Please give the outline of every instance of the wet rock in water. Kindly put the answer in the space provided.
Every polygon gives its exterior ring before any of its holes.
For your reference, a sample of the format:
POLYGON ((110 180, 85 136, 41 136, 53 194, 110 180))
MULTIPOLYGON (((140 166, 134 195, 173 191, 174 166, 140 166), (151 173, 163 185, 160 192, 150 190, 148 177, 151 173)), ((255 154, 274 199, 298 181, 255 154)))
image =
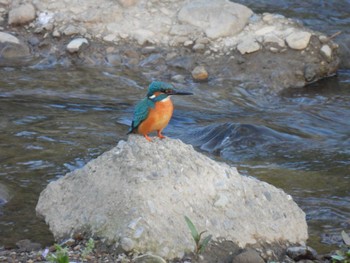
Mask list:
POLYGON ((247 7, 236 3, 231 3, 225 0, 212 1, 210 0, 199 0, 195 1, 192 1, 184 5, 179 11, 178 16, 179 21, 201 28, 209 38, 214 38, 224 37, 230 35, 234 35, 240 32, 248 22, 249 17, 254 13, 247 7))
POLYGON ((30 50, 28 46, 20 41, 18 38, 10 34, 2 32, 0 32, 0 57, 7 59, 9 59, 27 57, 30 55, 30 50))
POLYGON ((108 63, 114 66, 118 66, 122 65, 122 58, 119 54, 115 54, 111 53, 112 54, 107 54, 107 55, 106 59, 108 63))
POLYGON ((19 25, 28 23, 34 20, 36 16, 35 11, 35 9, 33 5, 29 3, 28 3, 21 5, 10 10, 8 16, 8 23, 11 25, 19 25))
POLYGON ((313 260, 317 259, 317 252, 312 248, 308 246, 299 246, 297 247, 289 247, 286 252, 289 257, 296 261, 303 260, 313 260))
POLYGON ((322 53, 327 59, 331 59, 332 55, 332 49, 328 46, 330 45, 323 45, 320 50, 321 51, 321 55, 322 53))
POLYGON ((24 252, 36 251, 42 248, 41 244, 32 242, 30 240, 26 239, 25 240, 21 240, 16 243, 16 245, 19 249, 19 251, 24 252))
POLYGON ((310 41, 311 35, 311 33, 303 31, 299 31, 301 32, 294 32, 287 36, 286 41, 289 47, 293 49, 300 50, 305 49, 308 45, 310 41))
POLYGON ((69 45, 68 43, 67 48, 68 52, 73 53, 78 52, 81 48, 83 45, 84 44, 88 45, 88 40, 84 38, 76 38, 69 42, 69 45))
POLYGON ((18 38, 10 34, 4 32, 0 32, 0 43, 4 43, 8 42, 9 43, 20 44, 20 42, 18 38))
POLYGON ((179 83, 185 83, 185 76, 181 75, 174 75, 176 76, 172 76, 171 79, 173 81, 179 83))
POLYGON ((30 56, 30 51, 29 47, 23 44, 9 44, 5 46, 5 47, 1 49, 0 53, 0 57, 2 57, 6 59, 10 59, 26 57, 30 56))
POLYGON ((189 70, 192 68, 194 62, 192 57, 188 56, 184 56, 180 57, 176 57, 169 60, 167 62, 168 65, 174 67, 182 69, 189 70))
POLYGON ((207 80, 209 75, 205 67, 203 66, 198 66, 194 68, 191 73, 194 80, 199 81, 203 81, 207 80))
POLYGON ((215 161, 195 151, 192 146, 184 144, 180 140, 168 139, 161 140, 156 138, 150 144, 143 136, 131 135, 127 141, 120 141, 117 146, 84 166, 49 184, 41 194, 36 208, 37 214, 44 217, 56 239, 61 240, 78 232, 104 239, 108 244, 117 242, 127 250, 134 250, 142 253, 149 252, 167 259, 183 256, 184 252, 193 251, 194 245, 191 235, 184 219, 185 215, 189 217, 199 230, 205 230, 214 235, 213 241, 229 240, 241 247, 260 242, 273 243, 277 240, 281 245, 285 242, 304 244, 307 238, 307 227, 304 214, 291 197, 279 189, 253 178, 240 175, 235 168, 215 161))
POLYGON ((246 250, 234 257, 232 263, 263 263, 265 262, 258 252, 253 249, 246 249, 246 250))

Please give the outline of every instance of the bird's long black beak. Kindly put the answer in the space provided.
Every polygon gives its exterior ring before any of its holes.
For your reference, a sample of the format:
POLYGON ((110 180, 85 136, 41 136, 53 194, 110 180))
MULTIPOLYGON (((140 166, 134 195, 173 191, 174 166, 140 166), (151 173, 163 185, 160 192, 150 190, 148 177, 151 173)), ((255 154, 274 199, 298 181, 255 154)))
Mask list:
POLYGON ((189 92, 178 91, 176 90, 172 90, 171 94, 169 95, 193 95, 193 93, 189 92))

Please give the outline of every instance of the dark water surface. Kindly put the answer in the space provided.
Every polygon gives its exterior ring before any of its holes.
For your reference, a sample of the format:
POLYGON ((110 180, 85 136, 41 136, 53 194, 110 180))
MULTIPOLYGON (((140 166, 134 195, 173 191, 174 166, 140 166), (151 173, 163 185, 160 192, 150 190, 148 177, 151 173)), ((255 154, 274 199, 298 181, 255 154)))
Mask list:
MULTIPOLYGON (((192 144, 213 158, 238 166, 241 173, 254 176, 283 189, 292 196, 307 214, 311 245, 320 250, 329 251, 331 246, 340 241, 340 230, 350 230, 350 70, 340 70, 337 76, 322 81, 302 89, 290 90, 277 94, 260 87, 228 79, 216 80, 201 84, 191 83, 187 85, 196 95, 174 98, 176 108, 173 119, 164 134, 192 144)), ((144 94, 148 83, 142 74, 124 69, 108 68, 56 68, 42 70, 27 68, 0 68, 0 197, 4 187, 9 194, 7 203, 0 199, 0 246, 12 244, 21 239, 27 238, 45 244, 53 241, 46 225, 35 216, 35 208, 38 196, 48 183, 79 167, 116 145, 117 141, 126 138, 125 134, 132 117, 133 106, 144 94)), ((349 24, 349 17, 344 15, 344 9, 350 6, 348 1, 309 1, 296 6, 297 1, 246 1, 241 1, 260 13, 266 11, 282 13, 287 9, 290 17, 297 17, 320 31, 322 24, 330 34, 337 28, 346 28, 349 24), (326 6, 322 12, 309 7, 321 5, 326 6)))

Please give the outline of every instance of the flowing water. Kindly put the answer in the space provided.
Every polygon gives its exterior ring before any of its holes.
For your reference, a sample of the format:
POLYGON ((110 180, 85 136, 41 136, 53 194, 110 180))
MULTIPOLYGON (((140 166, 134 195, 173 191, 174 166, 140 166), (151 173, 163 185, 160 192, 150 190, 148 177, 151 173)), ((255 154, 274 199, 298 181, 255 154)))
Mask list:
MULTIPOLYGON (((231 79, 212 80, 208 83, 188 83, 188 89, 194 92, 196 96, 185 96, 174 98, 175 108, 174 117, 163 134, 191 143, 199 150, 218 160, 237 166, 242 174, 249 174, 283 189, 293 197, 306 213, 309 226, 310 245, 320 250, 329 251, 331 246, 340 241, 340 230, 350 230, 350 70, 340 70, 337 76, 324 80, 302 89, 290 90, 277 94, 249 83, 241 83, 231 79)), ((58 66, 49 69, 21 68, 0 68, 0 192, 8 191, 7 202, 0 199, 0 245, 13 245, 16 241, 27 238, 45 244, 52 242, 52 238, 46 225, 36 217, 35 208, 39 194, 51 180, 55 180, 68 172, 83 166, 87 162, 113 147, 121 139, 126 139, 126 132, 132 117, 134 103, 143 97, 148 84, 140 73, 121 68, 62 68, 58 66)), ((304 11, 301 17, 289 15, 296 18, 310 17, 305 21, 317 27, 324 16, 305 6, 293 6, 291 1, 276 1, 272 1, 275 9, 268 5, 273 11, 281 14, 287 5, 290 12, 304 11)), ((344 5, 338 9, 327 10, 325 25, 329 20, 329 11, 336 17, 343 11, 344 5)), ((246 1, 255 11, 263 11, 263 1, 254 1, 256 8, 246 1)), ((339 18, 338 26, 350 23, 339 18)), ((320 1, 326 5, 330 1, 320 1)), ((348 1, 338 1, 350 5, 348 1)))

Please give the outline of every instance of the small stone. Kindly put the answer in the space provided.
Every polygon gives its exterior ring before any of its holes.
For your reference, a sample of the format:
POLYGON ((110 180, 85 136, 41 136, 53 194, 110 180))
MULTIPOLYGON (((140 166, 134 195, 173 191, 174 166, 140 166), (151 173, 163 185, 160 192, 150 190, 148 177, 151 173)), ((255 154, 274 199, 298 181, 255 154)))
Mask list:
POLYGON ((268 13, 264 13, 262 19, 262 20, 266 22, 271 22, 269 21, 273 20, 274 16, 273 18, 273 14, 268 13))
POLYGON ((285 41, 280 38, 274 34, 272 33, 273 34, 269 34, 265 35, 263 39, 264 43, 274 43, 281 47, 285 47, 285 41))
POLYGON ((329 42, 329 38, 327 36, 323 35, 321 35, 320 37, 319 35, 319 39, 322 43, 326 43, 329 42))
POLYGON ((67 45, 67 50, 71 53, 73 53, 78 52, 83 44, 88 44, 88 40, 84 38, 77 38, 73 40, 67 45))
POLYGON ((171 79, 173 82, 182 83, 186 82, 185 81, 185 77, 182 75, 174 75, 176 76, 172 76, 171 79))
POLYGON ((253 39, 247 39, 245 40, 239 44, 237 46, 238 51, 243 55, 243 54, 256 52, 256 51, 260 50, 260 45, 253 39))
POLYGON ((81 30, 77 27, 73 25, 68 25, 70 26, 67 26, 65 30, 63 32, 64 35, 69 36, 78 34, 80 31, 81 30))
POLYGON ((0 32, 0 43, 4 43, 9 42, 9 43, 20 44, 20 42, 18 38, 10 34, 2 32, 0 32))
POLYGON ((332 49, 327 45, 323 45, 320 50, 321 52, 326 58, 330 59, 332 56, 332 49))
POLYGON ((108 34, 107 36, 103 37, 103 40, 109 42, 111 42, 115 40, 116 39, 116 35, 112 34, 108 34))
POLYGON ((196 44, 191 48, 195 51, 203 51, 205 49, 205 45, 200 43, 198 44, 196 44))
POLYGON ((300 50, 305 49, 308 45, 310 41, 311 35, 311 33, 303 31, 299 32, 297 32, 291 33, 288 37, 287 35, 286 41, 289 47, 293 49, 300 50))
POLYGON ((34 20, 36 15, 35 14, 35 9, 33 5, 28 3, 29 4, 24 4, 10 10, 8 19, 8 23, 11 25, 19 25, 28 23, 34 20))
POLYGON ((265 262, 262 257, 261 257, 257 251, 248 248, 244 251, 236 256, 233 260, 232 262, 235 263, 263 263, 265 262))
POLYGON ((305 259, 315 260, 317 257, 317 252, 312 248, 308 246, 300 246, 296 247, 289 247, 286 252, 289 257, 296 261, 302 260, 305 259))
POLYGON ((149 254, 145 254, 147 255, 142 255, 133 259, 133 262, 136 263, 166 263, 166 261, 162 258, 158 256, 149 254))
POLYGON ((28 39, 29 44, 33 46, 37 46, 40 42, 40 40, 36 37, 32 37, 28 39))
POLYGON ((196 67, 195 67, 191 73, 194 80, 200 81, 204 81, 208 79, 208 73, 204 66, 198 66, 196 67))
POLYGON ((184 46, 187 47, 193 44, 193 41, 191 40, 187 40, 184 42, 184 46))
POLYGON ((108 54, 106 58, 108 63, 114 66, 120 66, 122 63, 122 59, 120 55, 118 54, 108 54))
POLYGON ((11 43, 13 44, 6 45, 1 51, 1 57, 8 59, 16 58, 27 57, 30 55, 30 50, 26 45, 22 44, 17 44, 11 43))
POLYGON ((58 38, 56 37, 60 37, 60 35, 59 31, 55 30, 54 30, 52 34, 52 36, 58 38))
POLYGON ((141 45, 147 43, 145 42, 154 43, 153 38, 154 40, 154 32, 153 32, 149 30, 143 29, 139 29, 134 32, 133 31, 133 36, 140 46, 141 45))
POLYGON ((199 38, 196 40, 196 44, 208 44, 209 43, 209 39, 205 37, 201 38, 199 38))
POLYGON ((134 243, 132 239, 125 237, 121 239, 121 246, 123 250, 127 252, 133 250, 134 246, 134 243))

